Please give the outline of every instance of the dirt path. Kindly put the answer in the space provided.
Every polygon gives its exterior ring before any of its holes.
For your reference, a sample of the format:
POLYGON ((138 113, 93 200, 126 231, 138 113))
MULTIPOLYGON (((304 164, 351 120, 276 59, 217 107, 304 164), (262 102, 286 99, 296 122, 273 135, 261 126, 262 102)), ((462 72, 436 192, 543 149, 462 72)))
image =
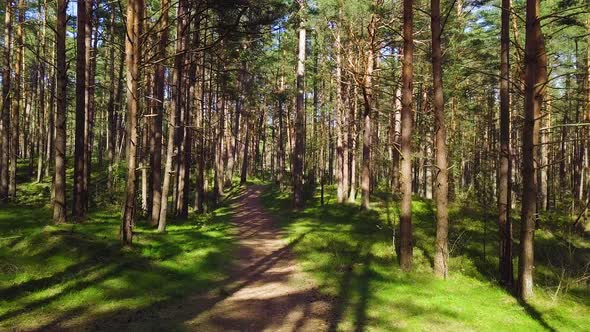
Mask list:
POLYGON ((330 314, 330 300, 322 296, 307 276, 296 263, 290 249, 291 245, 286 242, 283 235, 273 221, 271 216, 263 209, 259 198, 264 187, 252 186, 246 189, 244 193, 233 206, 235 213, 233 220, 236 230, 235 236, 239 244, 238 257, 238 264, 231 277, 232 282, 221 290, 222 294, 212 305, 197 316, 185 322, 186 329, 202 331, 323 331, 328 329, 328 318, 330 314))

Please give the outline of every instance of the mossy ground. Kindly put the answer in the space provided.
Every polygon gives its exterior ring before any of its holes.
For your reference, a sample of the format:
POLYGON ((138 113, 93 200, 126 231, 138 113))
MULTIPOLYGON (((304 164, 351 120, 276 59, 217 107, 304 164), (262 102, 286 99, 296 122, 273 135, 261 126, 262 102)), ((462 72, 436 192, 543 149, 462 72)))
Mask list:
POLYGON ((568 292, 556 292, 560 279, 563 287, 566 281, 559 277, 566 269, 571 275, 582 274, 590 262, 590 244, 587 240, 541 229, 536 232, 536 295, 528 304, 520 303, 496 282, 497 258, 497 232, 494 215, 482 213, 475 207, 466 207, 462 204, 454 204, 450 212, 450 241, 451 255, 449 280, 441 280, 432 276, 432 260, 435 223, 432 201, 418 200, 413 201, 414 273, 404 273, 399 269, 394 243, 398 209, 397 204, 387 194, 374 197, 371 211, 360 211, 357 205, 335 204, 334 190, 327 190, 324 207, 320 206, 318 193, 307 202, 307 208, 299 212, 292 211, 290 196, 271 189, 263 198, 266 208, 279 218, 281 226, 291 240, 300 239, 293 248, 304 269, 312 275, 324 293, 336 298, 331 327, 341 330, 360 330, 383 331, 401 330, 416 331, 496 331, 500 330, 521 331, 551 330, 570 331, 590 330, 590 291, 586 283, 572 283, 573 277, 568 280, 568 292))
MULTIPOLYGON (((81 329, 103 328, 113 323, 115 317, 129 317, 129 314, 146 315, 162 306, 181 301, 185 296, 210 290, 223 280, 230 265, 234 244, 231 237, 229 220, 232 212, 227 203, 205 215, 191 214, 188 220, 170 220, 166 234, 159 234, 142 219, 137 221, 133 246, 129 248, 122 247, 119 241, 120 207, 106 192, 100 196, 104 199, 95 205, 84 222, 53 225, 47 203, 49 199, 49 186, 47 178, 45 183, 36 184, 31 182, 18 185, 18 204, 0 207, 0 329, 41 329, 59 326, 68 326, 81 329)), ((181 329, 183 323, 171 321, 166 326, 170 329, 181 329)), ((100 171, 92 188, 98 188, 102 184, 100 171)), ((144 319, 145 327, 153 328, 154 320, 144 319)), ((234 189, 228 200, 232 198, 238 189, 234 189)))

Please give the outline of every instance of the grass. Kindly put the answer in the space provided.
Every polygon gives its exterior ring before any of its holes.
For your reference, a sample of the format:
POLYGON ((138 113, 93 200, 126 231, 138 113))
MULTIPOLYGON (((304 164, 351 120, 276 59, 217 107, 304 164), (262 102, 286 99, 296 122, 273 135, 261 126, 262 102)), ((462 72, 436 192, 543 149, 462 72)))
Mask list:
MULTIPOLYGON (((161 323, 156 312, 181 305, 188 296, 206 292, 222 283, 231 264, 232 250, 236 249, 230 234, 229 218, 232 212, 228 203, 205 215, 191 215, 187 221, 171 220, 165 234, 159 234, 140 219, 135 229, 133 248, 120 247, 119 239, 120 208, 112 204, 106 204, 93 208, 83 224, 52 225, 49 210, 47 206, 49 190, 47 183, 24 183, 18 187, 18 204, 0 208, 0 329, 41 329, 70 328, 82 330, 123 326, 132 318, 134 330, 156 329, 161 323)), ((174 317, 165 324, 167 330, 181 329, 185 317, 174 317)))
POLYGON ((520 331, 537 331, 548 330, 579 331, 590 330, 590 293, 587 284, 570 284, 567 293, 553 296, 562 270, 580 274, 590 261, 589 242, 582 239, 566 240, 564 235, 540 229, 536 234, 537 278, 536 296, 527 304, 521 303, 497 284, 494 278, 497 267, 496 249, 497 235, 494 216, 482 214, 476 209, 453 206, 450 213, 451 275, 447 281, 432 277, 432 262, 434 231, 434 216, 432 202, 425 200, 413 201, 414 273, 404 273, 399 269, 394 244, 397 215, 397 205, 387 196, 376 197, 370 212, 361 212, 357 206, 335 204, 334 191, 328 191, 325 207, 321 207, 317 196, 308 202, 307 208, 300 212, 290 211, 290 196, 273 190, 263 196, 265 207, 280 220, 280 224, 291 241, 303 237, 293 248, 304 269, 311 274, 322 291, 335 299, 330 326, 332 330, 353 330, 390 331, 394 330, 485 331, 507 330, 520 331))

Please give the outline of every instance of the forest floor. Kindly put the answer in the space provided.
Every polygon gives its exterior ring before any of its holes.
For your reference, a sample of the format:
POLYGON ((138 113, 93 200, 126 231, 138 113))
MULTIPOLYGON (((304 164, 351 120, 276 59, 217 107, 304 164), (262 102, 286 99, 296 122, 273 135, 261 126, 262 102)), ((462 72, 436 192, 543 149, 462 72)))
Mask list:
POLYGON ((237 242, 236 256, 237 264, 230 273, 231 282, 221 288, 221 299, 217 296, 208 301, 212 306, 194 319, 187 321, 186 326, 197 331, 322 331, 327 330, 331 307, 331 298, 322 295, 308 276, 302 270, 291 251, 291 247, 297 244, 301 239, 296 239, 288 243, 283 232, 279 229, 269 212, 265 210, 260 201, 264 187, 254 185, 247 188, 238 200, 231 206, 234 210, 233 223, 235 229, 234 236, 237 242))
MULTIPOLYGON (((414 273, 402 273, 397 264, 395 248, 397 205, 390 195, 375 194, 370 211, 360 211, 357 204, 335 204, 334 188, 327 188, 324 205, 320 204, 319 191, 309 192, 306 208, 301 211, 292 211, 290 196, 269 186, 232 187, 218 208, 203 215, 192 213, 187 221, 170 220, 166 234, 159 234, 143 220, 137 221, 133 248, 122 248, 118 240, 120 209, 117 203, 93 207, 85 223, 52 226, 47 202, 49 190, 47 183, 22 183, 19 187, 19 203, 0 208, 0 330, 45 330, 216 331, 323 331, 391 331, 395 330, 484 331, 508 330, 537 331, 590 331, 590 291, 587 282, 577 280, 587 274, 590 263, 590 240, 561 231, 557 217, 544 216, 536 233, 536 295, 529 303, 520 303, 495 281, 497 240, 493 211, 483 211, 472 204, 457 202, 450 209, 451 274, 447 281, 432 277, 432 259, 434 232, 434 217, 432 201, 416 199, 413 203, 414 240, 414 273)), ((94 182, 99 189, 102 185, 98 177, 94 182)))

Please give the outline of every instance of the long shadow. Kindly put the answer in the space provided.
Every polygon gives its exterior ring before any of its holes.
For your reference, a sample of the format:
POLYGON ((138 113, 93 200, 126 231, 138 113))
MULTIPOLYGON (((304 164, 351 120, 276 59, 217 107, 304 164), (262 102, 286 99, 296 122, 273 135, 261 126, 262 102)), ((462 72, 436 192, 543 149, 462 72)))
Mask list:
POLYGON ((521 300, 518 300, 519 305, 523 307, 529 316, 539 323, 542 327, 549 331, 553 331, 551 332, 557 331, 556 329, 552 327, 546 322, 542 316, 543 315, 532 306, 525 301, 521 300))
POLYGON ((363 257, 363 269, 362 273, 359 278, 358 292, 360 297, 356 305, 355 312, 355 331, 364 331, 365 327, 367 323, 367 308, 371 294, 370 295, 371 269, 372 255, 369 249, 363 257))
MULTIPOLYGON (((350 264, 344 267, 345 271, 339 281, 339 290, 337 298, 335 300, 329 322, 328 331, 333 332, 337 331, 338 325, 342 319, 345 310, 350 298, 352 288, 352 284, 354 276, 354 266, 350 264)), ((359 245, 355 249, 353 256, 355 258, 359 256, 361 249, 359 245)))
MULTIPOLYGON (((80 324, 76 329, 91 330, 96 329, 100 330, 106 327, 122 327, 132 323, 153 326, 159 326, 158 322, 164 319, 173 322, 179 329, 184 322, 196 317, 212 308, 218 303, 223 301, 250 284, 289 254, 291 249, 304 238, 305 233, 285 246, 258 260, 240 271, 236 275, 216 284, 211 285, 210 289, 216 290, 215 295, 213 291, 206 294, 200 293, 182 298, 173 298, 154 303, 148 306, 132 312, 118 311, 105 314, 101 317, 80 324), (162 317, 161 312, 173 312, 172 317, 162 317)), ((57 327, 65 318, 61 317, 47 324, 39 330, 49 327, 57 327)), ((175 329, 174 326, 167 325, 166 329, 175 329)), ((70 313, 66 313, 63 317, 69 317, 70 313)))

